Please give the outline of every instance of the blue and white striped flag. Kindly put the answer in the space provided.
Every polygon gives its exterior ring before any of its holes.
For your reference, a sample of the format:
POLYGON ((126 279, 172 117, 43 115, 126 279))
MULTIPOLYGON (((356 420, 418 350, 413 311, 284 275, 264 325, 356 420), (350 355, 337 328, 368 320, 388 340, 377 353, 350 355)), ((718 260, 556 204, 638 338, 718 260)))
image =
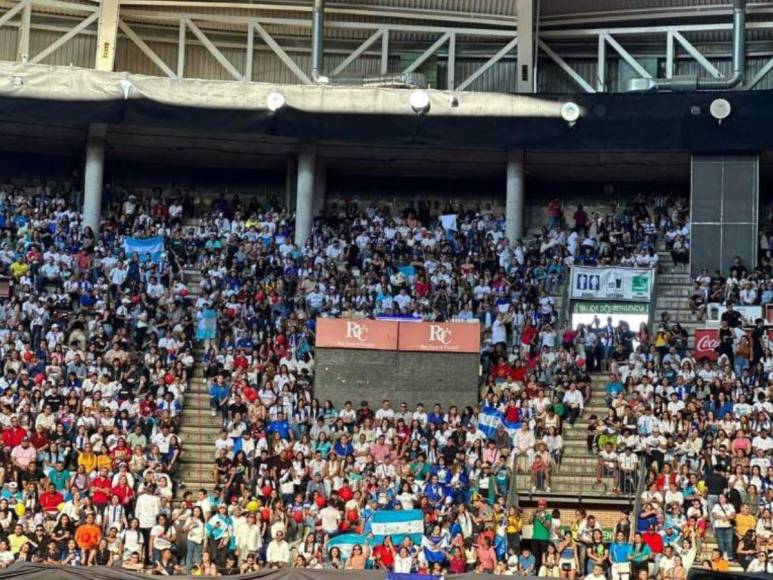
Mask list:
POLYGON ((383 510, 374 511, 371 521, 371 530, 375 537, 375 542, 378 544, 383 543, 385 537, 390 535, 394 544, 399 544, 405 536, 409 536, 415 544, 419 544, 422 540, 424 529, 423 514, 421 510, 397 510, 393 511, 383 510))
POLYGON ((360 545, 364 550, 364 546, 368 544, 368 540, 365 536, 358 534, 344 534, 335 536, 328 541, 326 548, 328 551, 334 547, 338 547, 344 559, 348 559, 355 545, 360 545))
POLYGON ((502 423, 513 441, 514 441, 517 432, 521 426, 521 422, 510 422, 503 418, 502 419, 502 423))
POLYGON ((478 423, 478 427, 487 438, 494 438, 497 429, 502 422, 503 418, 503 413, 494 407, 486 406, 481 409, 478 423))
POLYGON ((124 250, 129 258, 134 254, 137 254, 140 261, 145 261, 149 255, 151 260, 155 262, 159 262, 163 253, 165 248, 163 235, 149 238, 139 238, 127 237, 124 241, 124 250))

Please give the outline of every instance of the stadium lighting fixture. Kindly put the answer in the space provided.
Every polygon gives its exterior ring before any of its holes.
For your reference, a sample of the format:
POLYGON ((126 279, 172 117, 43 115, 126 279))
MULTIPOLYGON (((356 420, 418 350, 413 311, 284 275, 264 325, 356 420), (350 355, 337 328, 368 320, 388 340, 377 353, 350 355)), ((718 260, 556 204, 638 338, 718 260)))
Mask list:
POLYGON ((425 90, 415 90, 411 92, 409 99, 410 105, 413 111, 418 114, 426 114, 430 109, 430 98, 429 93, 425 90))
POLYGON ((270 111, 274 112, 285 106, 286 102, 285 96, 278 92, 272 92, 267 96, 266 103, 267 106, 270 111))
POLYGON ((570 101, 563 104, 561 108, 561 115, 562 119, 572 126, 576 123, 579 118, 581 113, 580 108, 576 103, 570 101))
POLYGON ((732 109, 730 104, 725 98, 717 98, 711 102, 709 110, 711 116, 717 120, 719 124, 730 115, 732 109))

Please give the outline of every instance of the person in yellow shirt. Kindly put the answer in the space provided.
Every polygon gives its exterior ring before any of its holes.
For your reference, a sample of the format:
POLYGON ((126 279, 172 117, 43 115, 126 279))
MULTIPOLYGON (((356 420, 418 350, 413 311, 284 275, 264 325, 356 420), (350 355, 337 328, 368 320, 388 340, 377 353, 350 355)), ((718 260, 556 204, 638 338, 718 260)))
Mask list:
POLYGON ((711 554, 711 558, 709 562, 710 568, 712 571, 725 572, 729 572, 729 564, 728 560, 722 557, 722 555, 718 549, 714 549, 711 554))
POLYGON ((740 513, 736 515, 735 519, 736 521, 736 534, 739 539, 743 538, 748 530, 756 530, 757 521, 756 517, 751 513, 749 504, 742 504, 740 513))
POLYGON ((25 263, 21 257, 18 257, 10 266, 11 273, 15 280, 20 280, 29 270, 29 265, 25 263))
POLYGON ((31 540, 24 534, 23 529, 21 524, 16 524, 14 527, 14 532, 8 535, 8 540, 10 551, 15 555, 19 553, 22 546, 31 540))
POLYGON ((100 455, 97 456, 96 462, 97 466, 97 470, 101 471, 103 469, 109 472, 112 470, 113 464, 113 459, 109 454, 109 450, 105 447, 100 455))
POLYGON ((86 444, 83 451, 79 454, 77 462, 78 467, 83 466, 87 474, 90 474, 96 470, 98 460, 96 455, 93 451, 91 444, 86 444))
POLYGON ((508 511, 506 526, 506 535, 509 549, 516 554, 520 554, 520 547, 523 528, 523 520, 519 509, 511 506, 508 511))

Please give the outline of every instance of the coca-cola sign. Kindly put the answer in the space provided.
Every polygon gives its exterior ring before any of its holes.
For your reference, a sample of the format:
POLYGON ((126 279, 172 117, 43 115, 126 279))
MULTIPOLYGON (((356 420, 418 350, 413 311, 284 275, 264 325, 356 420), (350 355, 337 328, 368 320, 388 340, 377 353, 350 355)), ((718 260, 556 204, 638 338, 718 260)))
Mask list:
POLYGON ((718 356, 716 350, 719 345, 719 333, 717 329, 696 329, 694 339, 694 356, 697 361, 708 359, 713 361, 717 360, 718 356))

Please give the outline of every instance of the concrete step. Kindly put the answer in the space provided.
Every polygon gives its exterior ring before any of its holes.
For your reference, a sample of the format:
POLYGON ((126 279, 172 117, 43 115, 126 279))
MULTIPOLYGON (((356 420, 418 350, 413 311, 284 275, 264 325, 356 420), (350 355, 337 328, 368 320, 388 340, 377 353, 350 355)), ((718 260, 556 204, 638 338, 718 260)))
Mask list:
POLYGON ((666 308, 678 310, 689 310, 690 306, 689 299, 686 297, 662 296, 661 294, 656 300, 656 308, 666 308))
POLYGON ((692 291, 692 285, 666 285, 662 286, 658 285, 656 292, 659 297, 680 298, 688 299, 692 291))
POLYGON ((223 423, 222 416, 217 416, 213 417, 210 410, 204 409, 190 408, 186 405, 182 424, 182 428, 189 426, 197 428, 205 427, 222 428, 223 423))
POLYGON ((667 272, 658 275, 656 278, 656 284, 660 285, 687 284, 692 284, 692 278, 688 272, 667 272))
MULTIPOLYGON (((591 477, 578 478, 577 476, 567 476, 560 474, 553 474, 550 479, 550 489, 552 494, 569 493, 579 496, 584 495, 603 495, 612 491, 615 486, 614 478, 603 478, 600 484, 596 482, 595 476, 591 477)), ((517 493, 531 495, 531 480, 529 475, 516 475, 515 489, 517 493)), ((539 494, 543 494, 546 492, 533 492, 539 494)))

